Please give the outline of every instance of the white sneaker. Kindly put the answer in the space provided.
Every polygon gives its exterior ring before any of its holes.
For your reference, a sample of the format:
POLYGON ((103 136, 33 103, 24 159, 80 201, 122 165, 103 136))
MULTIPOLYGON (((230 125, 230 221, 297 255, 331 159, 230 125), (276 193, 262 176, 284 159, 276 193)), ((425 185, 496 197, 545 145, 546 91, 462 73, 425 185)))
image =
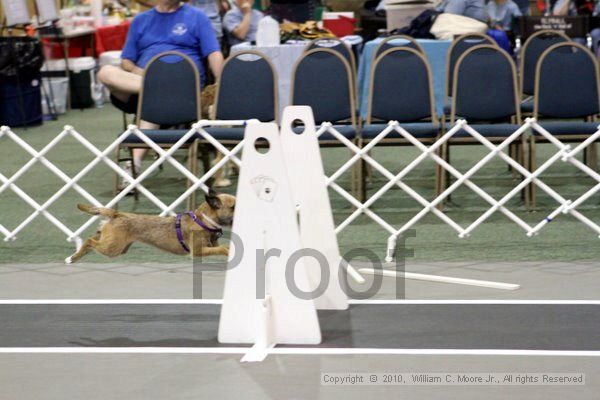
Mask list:
POLYGON ((230 180, 226 178, 216 178, 212 186, 220 188, 231 186, 231 184, 232 184, 230 180))
MULTIPOLYGON (((123 169, 130 177, 133 177, 133 170, 132 161, 126 161, 124 166, 123 169)), ((119 179, 118 190, 121 191, 125 189, 129 184, 129 181, 124 180, 121 176, 119 179)), ((133 194, 133 191, 131 191, 127 194, 133 194)))

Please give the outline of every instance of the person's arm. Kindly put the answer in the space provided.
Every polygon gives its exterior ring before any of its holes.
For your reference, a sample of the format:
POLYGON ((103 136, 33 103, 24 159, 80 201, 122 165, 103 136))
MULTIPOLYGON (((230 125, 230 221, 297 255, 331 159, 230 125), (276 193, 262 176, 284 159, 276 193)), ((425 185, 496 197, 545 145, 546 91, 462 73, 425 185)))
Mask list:
POLYGON ((205 14, 199 12, 199 19, 197 37, 200 47, 200 56, 207 59, 209 67, 216 79, 220 78, 222 66, 224 61, 220 45, 208 18, 205 14))
POLYGON ((466 1, 464 0, 449 0, 445 5, 443 12, 448 13, 460 15, 464 15, 464 14, 466 7, 466 1))
POLYGON ((143 75, 143 69, 139 68, 135 63, 130 60, 126 59, 122 59, 121 64, 121 68, 126 71, 134 73, 138 75, 143 75))
POLYGON ((553 15, 556 16, 566 16, 569 14, 570 0, 559 0, 555 5, 553 9, 553 15))
POLYGON ((137 74, 141 76, 144 71, 136 65, 136 63, 141 55, 138 47, 139 33, 139 20, 137 17, 132 20, 121 55, 121 67, 123 70, 137 74))
POLYGON ((246 0, 241 7, 241 10, 243 14, 243 18, 239 25, 231 32, 235 37, 241 40, 244 40, 250 28, 251 21, 252 9, 250 2, 246 0))
POLYGON ((219 79, 220 77, 224 60, 222 53, 219 51, 215 51, 208 56, 208 61, 209 67, 211 70, 216 79, 219 79))

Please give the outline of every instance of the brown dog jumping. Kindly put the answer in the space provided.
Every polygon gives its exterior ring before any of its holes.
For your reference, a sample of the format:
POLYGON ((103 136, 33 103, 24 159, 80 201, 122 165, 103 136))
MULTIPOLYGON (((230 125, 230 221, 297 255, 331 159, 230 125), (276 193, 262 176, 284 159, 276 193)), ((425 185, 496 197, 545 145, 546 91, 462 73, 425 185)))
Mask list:
POLYGON ((77 206, 81 211, 106 218, 98 232, 92 237, 86 240, 78 251, 64 260, 68 264, 76 262, 92 250, 109 257, 115 257, 126 253, 134 242, 142 242, 173 254, 184 255, 191 252, 194 256, 228 255, 229 247, 218 245, 218 239, 222 234, 221 225, 231 225, 235 207, 235 197, 227 194, 217 194, 211 190, 205 198, 206 202, 202 203, 195 211, 168 217, 164 217, 121 212, 111 209, 79 204, 77 206))

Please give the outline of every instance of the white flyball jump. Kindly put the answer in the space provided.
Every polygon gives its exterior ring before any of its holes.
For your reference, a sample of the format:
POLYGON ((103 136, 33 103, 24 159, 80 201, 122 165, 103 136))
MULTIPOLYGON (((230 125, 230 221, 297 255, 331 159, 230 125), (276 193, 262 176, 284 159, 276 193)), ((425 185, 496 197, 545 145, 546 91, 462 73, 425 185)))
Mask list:
MULTIPOLYGON (((314 300, 301 298, 291 291, 286 278, 287 263, 295 252, 302 248, 291 186, 287 175, 278 127, 276 123, 249 123, 246 127, 241 169, 237 189, 236 211, 231 233, 238 236, 244 249, 240 262, 235 267, 230 266, 226 273, 224 295, 219 326, 218 341, 224 343, 253 343, 255 347, 241 360, 246 361, 260 361, 266 357, 268 349, 277 344, 317 344, 322 341, 314 300), (262 139, 268 143, 268 151, 263 154, 257 150, 256 145, 262 139)), ((299 291, 310 292, 310 286, 304 258, 300 258, 292 271, 294 283, 299 291)), ((232 240, 230 264, 239 250, 232 240)))
MULTIPOLYGON (((364 282, 363 277, 340 256, 322 161, 311 108, 304 106, 290 106, 285 109, 280 134, 277 124, 249 121, 246 127, 241 169, 237 189, 236 211, 231 234, 240 240, 232 240, 219 325, 218 340, 222 343, 242 343, 254 345, 241 361, 262 361, 276 344, 314 345, 321 343, 321 333, 316 309, 348 309, 348 301, 339 273, 342 266, 355 281, 364 282), (304 129, 294 129, 294 121, 302 121, 304 129)), ((361 273, 456 284, 480 286, 508 290, 515 290, 519 285, 402 272, 393 270, 375 270, 371 268, 360 268, 361 273)))
POLYGON ((322 295, 316 296, 315 303, 317 309, 344 309, 348 308, 347 297, 341 286, 340 274, 340 266, 344 266, 349 275, 358 283, 365 283, 364 278, 351 266, 344 261, 340 255, 331 207, 318 140, 316 133, 312 109, 307 106, 292 106, 285 109, 281 124, 281 140, 285 163, 295 203, 299 210, 299 224, 302 247, 322 256, 321 263, 329 268, 323 269, 317 259, 309 255, 304 258, 312 290, 324 291, 322 295), (293 130, 294 121, 301 121, 302 125, 293 130), (322 290, 317 288, 323 283, 322 290))

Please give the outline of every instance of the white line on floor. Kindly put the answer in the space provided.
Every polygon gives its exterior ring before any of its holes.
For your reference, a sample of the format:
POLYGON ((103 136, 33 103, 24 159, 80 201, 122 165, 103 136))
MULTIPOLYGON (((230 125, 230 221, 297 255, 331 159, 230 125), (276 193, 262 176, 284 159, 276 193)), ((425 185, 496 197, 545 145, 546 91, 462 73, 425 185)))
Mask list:
MULTIPOLYGON (((167 305, 171 304, 176 305, 196 304, 203 305, 218 305, 222 304, 222 299, 5 299, 0 301, 0 305, 109 305, 113 304, 120 305, 167 305)), ((516 300, 498 299, 466 300, 457 299, 453 300, 387 300, 383 299, 379 300, 372 300, 349 300, 349 304, 354 305, 398 305, 419 304, 423 305, 450 304, 463 304, 467 305, 471 304, 476 305, 499 304, 508 305, 512 304, 525 305, 527 304, 534 305, 600 305, 600 300, 516 300)))
MULTIPOLYGON (((535 350, 469 349, 395 349, 351 348, 302 348, 286 347, 266 350, 269 355, 439 355, 490 356, 555 356, 578 357, 600 357, 600 351, 535 350)), ((110 347, 5 347, 0 349, 0 354, 89 354, 244 354, 250 351, 250 347, 110 347)))

